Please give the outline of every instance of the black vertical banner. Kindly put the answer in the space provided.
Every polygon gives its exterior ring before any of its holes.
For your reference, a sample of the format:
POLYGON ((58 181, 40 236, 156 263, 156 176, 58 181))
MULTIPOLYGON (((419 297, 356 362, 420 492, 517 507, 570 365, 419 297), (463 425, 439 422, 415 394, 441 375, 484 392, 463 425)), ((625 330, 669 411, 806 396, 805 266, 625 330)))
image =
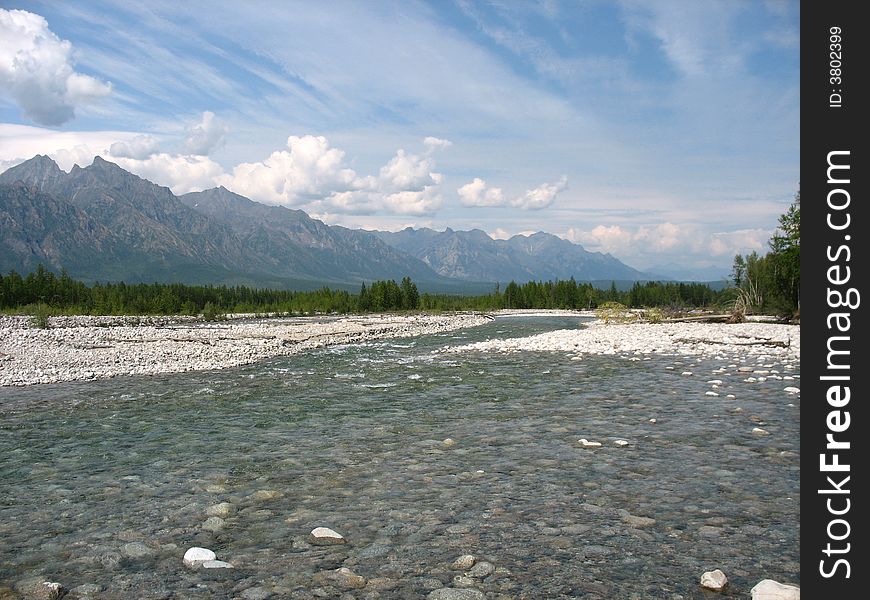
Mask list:
POLYGON ((863 2, 803 2, 801 21, 801 387, 801 586, 804 598, 858 598, 867 593, 863 583, 869 537, 865 526, 870 478, 866 467, 870 450, 870 414, 867 409, 868 362, 865 302, 870 302, 866 287, 870 222, 867 214, 868 144, 867 114, 870 110, 866 88, 870 61, 866 55, 870 27, 861 16, 863 2))

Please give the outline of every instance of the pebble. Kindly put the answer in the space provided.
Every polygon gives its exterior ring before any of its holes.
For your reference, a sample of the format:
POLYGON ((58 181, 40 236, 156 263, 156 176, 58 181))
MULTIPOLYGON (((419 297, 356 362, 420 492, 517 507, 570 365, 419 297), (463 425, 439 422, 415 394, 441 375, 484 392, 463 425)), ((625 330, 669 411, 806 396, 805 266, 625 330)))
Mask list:
POLYGON ((282 492, 271 490, 258 490, 250 496, 251 499, 257 501, 267 501, 279 498, 283 496, 282 492))
POLYGON ((308 540, 310 544, 321 546, 330 545, 345 544, 347 541, 342 535, 331 529, 326 527, 317 527, 311 531, 308 540))
POLYGON ((150 548, 142 542, 131 542, 126 544, 122 547, 121 552, 124 556, 131 558, 142 558, 154 554, 154 550, 150 548))
POLYGON ((721 570, 717 569, 716 570, 704 572, 701 577, 700 582, 701 587, 716 591, 721 591, 728 585, 728 580, 725 574, 721 570))
POLYGON ((234 568, 233 565, 227 562, 218 560, 208 560, 201 563, 202 568, 207 569, 230 569, 234 568))
POLYGON ((465 570, 469 569, 474 565, 476 561, 476 557, 474 555, 466 554, 459 557, 455 559, 451 565, 451 569, 458 570, 465 570))
POLYGON ((200 547, 190 547, 185 553, 183 559, 184 564, 190 567, 195 567, 206 561, 216 560, 216 556, 214 552, 208 549, 200 547))
POLYGON ((433 591, 427 596, 428 600, 484 600, 485 598, 484 594, 480 591, 466 588, 461 589, 451 588, 441 588, 433 591))
POLYGON ((468 572, 468 576, 475 578, 482 578, 486 577, 494 572, 495 566, 491 563, 485 561, 481 561, 474 565, 468 572))
POLYGON ((602 446, 601 442, 590 441, 584 438, 582 438, 577 441, 582 447, 587 448, 597 448, 602 446))
POLYGON ((356 574, 346 567, 342 567, 335 570, 329 577, 330 581, 342 589, 348 590, 351 589, 360 589, 366 587, 367 581, 365 577, 356 574))
POLYGON ((225 518, 231 514, 232 510, 232 505, 227 502, 222 502, 208 507, 205 512, 206 516, 225 518))
POLYGON ((791 394, 795 394, 800 393, 800 389, 796 387, 792 386, 787 386, 789 387, 785 387, 783 391, 784 391, 791 394))
POLYGON ((619 447, 625 447, 629 445, 629 444, 628 440, 618 439, 614 441, 614 444, 619 447))
POLYGON ((240 595, 243 600, 266 600, 272 596, 272 592, 264 587, 255 586, 244 590, 240 595))
POLYGON ((704 394, 707 396, 716 397, 720 395, 717 392, 713 391, 708 391, 704 394))
POLYGON ((759 427, 756 427, 752 429, 752 434, 762 436, 770 435, 768 431, 764 429, 759 427))
POLYGON ((773 580, 765 579, 758 583, 750 590, 751 600, 800 600, 800 588, 790 585, 782 584, 773 580))
POLYGON ((446 438, 441 442, 442 446, 447 447, 451 447, 455 445, 457 443, 451 438, 446 438))
POLYGON ((201 528, 204 530, 214 532, 221 530, 224 527, 225 523, 224 519, 217 517, 209 517, 206 521, 202 523, 201 528))
POLYGON ((656 523, 655 519, 647 517, 632 515, 626 515, 622 517, 623 521, 632 527, 637 528, 641 528, 654 526, 656 523))
POLYGON ((649 422, 653 424, 657 423, 657 419, 655 418, 651 418, 650 417, 649 422))

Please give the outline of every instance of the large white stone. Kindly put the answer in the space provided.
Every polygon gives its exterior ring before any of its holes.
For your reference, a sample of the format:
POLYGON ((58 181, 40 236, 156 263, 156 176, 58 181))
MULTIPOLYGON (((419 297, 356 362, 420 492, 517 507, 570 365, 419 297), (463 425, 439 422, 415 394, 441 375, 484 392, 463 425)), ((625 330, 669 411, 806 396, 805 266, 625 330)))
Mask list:
POLYGON ((333 545, 346 543, 346 539, 339 533, 329 528, 323 527, 317 527, 311 531, 309 538, 309 543, 316 545, 333 545))
POLYGON ((582 447, 587 448, 597 448, 602 446, 601 442, 590 441, 584 438, 578 439, 578 441, 582 447))
POLYGON ((750 590, 752 600, 800 600, 800 588, 793 586, 780 583, 769 579, 765 579, 760 582, 750 590))
POLYGON ((206 561, 212 561, 216 559, 216 556, 214 552, 208 549, 200 547, 190 547, 185 553, 183 559, 184 564, 188 566, 197 566, 206 561))
POLYGON ((716 570, 703 573, 700 580, 701 587, 716 591, 721 591, 727 586, 728 580, 725 574, 721 570, 717 569, 716 570))

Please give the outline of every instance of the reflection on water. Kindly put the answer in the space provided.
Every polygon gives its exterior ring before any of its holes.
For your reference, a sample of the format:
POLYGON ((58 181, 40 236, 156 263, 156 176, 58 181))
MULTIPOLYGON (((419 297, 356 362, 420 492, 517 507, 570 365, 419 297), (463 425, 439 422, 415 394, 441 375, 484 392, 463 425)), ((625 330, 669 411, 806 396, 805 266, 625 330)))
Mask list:
POLYGON ((764 577, 799 583, 799 399, 783 393, 783 381, 746 382, 735 372, 723 376, 720 397, 705 396, 717 362, 664 358, 633 362, 616 357, 587 358, 579 362, 555 354, 438 354, 439 347, 578 325, 577 318, 501 318, 483 327, 439 336, 338 347, 225 371, 5 389, 0 409, 0 587, 38 576, 104 598, 329 598, 416 598, 444 586, 471 586, 494 598, 704 598, 697 581, 703 571, 721 567, 732 581, 728 592, 715 597, 746 597, 751 586, 764 577), (181 557, 189 546, 207 546, 236 569, 192 572, 183 567, 181 557), (329 526, 348 538, 346 546, 309 546, 308 533, 316 526, 329 526), (466 575, 450 565, 462 553, 492 564, 466 575), (341 566, 367 579, 365 586, 325 576, 341 566), (602 442, 601 449, 581 448, 580 437, 602 442), (753 427, 763 427, 770 435, 752 435, 753 427), (697 375, 690 378, 678 375, 686 367, 697 375))

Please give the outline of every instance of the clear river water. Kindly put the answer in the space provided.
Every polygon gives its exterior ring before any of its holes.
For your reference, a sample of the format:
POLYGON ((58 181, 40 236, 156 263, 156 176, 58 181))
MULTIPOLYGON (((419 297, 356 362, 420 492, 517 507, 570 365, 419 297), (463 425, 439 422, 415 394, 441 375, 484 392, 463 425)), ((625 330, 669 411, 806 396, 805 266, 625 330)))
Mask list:
POLYGON ((73 591, 67 598, 424 598, 441 587, 478 589, 489 598, 671 598, 747 598, 749 589, 764 577, 799 584, 799 398, 783 396, 781 380, 738 387, 739 373, 711 375, 719 362, 670 356, 633 361, 614 356, 585 357, 581 362, 556 353, 440 353, 439 349, 480 340, 583 326, 577 317, 502 317, 480 327, 439 335, 329 348, 227 370, 0 389, 0 588, 26 585, 29 580, 57 581, 73 591), (181 557, 191 545, 209 548, 234 569, 187 570, 181 557), (701 573, 720 567, 732 582, 724 594, 699 588, 701 573), (345 535, 345 545, 312 546, 308 532, 321 525, 345 535), (735 399, 704 395, 715 377, 733 383, 735 399), (488 565, 474 571, 453 569, 451 563, 465 553, 488 565), (341 566, 366 579, 335 577, 341 566), (579 437, 602 442, 601 448, 582 448, 579 437), (771 435, 751 434, 760 425, 771 435))

